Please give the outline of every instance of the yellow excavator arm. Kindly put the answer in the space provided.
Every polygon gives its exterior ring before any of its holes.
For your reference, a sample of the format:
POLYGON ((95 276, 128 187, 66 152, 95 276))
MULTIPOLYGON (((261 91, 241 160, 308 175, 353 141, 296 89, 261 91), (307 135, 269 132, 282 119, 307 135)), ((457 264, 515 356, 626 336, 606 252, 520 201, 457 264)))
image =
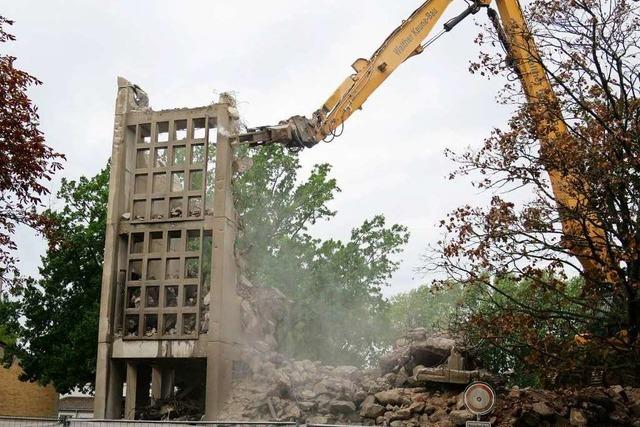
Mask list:
MULTIPOLYGON (((429 41, 424 42, 453 0, 427 0, 389 36, 369 59, 358 58, 352 66, 355 72, 346 78, 324 103, 311 117, 294 116, 277 125, 251 129, 239 137, 239 142, 255 145, 280 143, 294 150, 309 148, 321 141, 331 140, 341 134, 341 126, 404 61, 423 52, 426 46, 469 16, 484 8, 489 8, 491 0, 473 0, 463 12, 444 24, 444 28, 429 41)), ((570 139, 547 74, 543 68, 534 40, 528 29, 523 12, 517 0, 496 0, 500 20, 493 9, 488 9, 491 18, 506 49, 509 60, 519 77, 530 105, 535 108, 542 108, 537 131, 542 153, 548 146, 557 148, 559 144, 567 144, 570 139)), ((594 259, 605 256, 603 231, 590 220, 586 225, 575 220, 564 219, 562 223, 565 245, 577 257, 585 270, 595 274, 603 280, 607 280, 605 274, 594 259), (587 227, 586 233, 595 244, 596 250, 578 242, 584 241, 585 231, 583 227, 587 227)), ((570 191, 562 174, 551 167, 547 167, 554 196, 561 212, 575 207, 581 200, 580 195, 570 191)))
MULTIPOLYGON (((397 28, 393 31, 369 59, 359 58, 351 65, 355 72, 346 78, 317 111, 309 118, 301 116, 294 116, 276 126, 270 126, 251 129, 240 137, 240 142, 258 145, 276 143, 283 144, 294 150, 309 148, 321 141, 339 136, 337 131, 355 110, 361 109, 363 104, 376 89, 406 60, 424 51, 424 42, 453 0, 427 0, 397 28)), ((491 0, 476 0, 459 15, 446 23, 443 29, 436 37, 450 30, 467 16, 476 13, 484 6, 488 6, 491 0)))

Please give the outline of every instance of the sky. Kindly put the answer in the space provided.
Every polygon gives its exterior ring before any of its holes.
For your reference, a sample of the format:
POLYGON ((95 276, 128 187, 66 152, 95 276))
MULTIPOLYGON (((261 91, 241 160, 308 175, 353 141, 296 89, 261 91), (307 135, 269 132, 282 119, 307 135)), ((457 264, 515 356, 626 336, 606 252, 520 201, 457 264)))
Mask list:
MULTIPOLYGON (((176 1, 154 0, 0 0, 0 14, 17 22, 10 30, 18 41, 2 46, 2 52, 19 57, 15 65, 39 78, 44 84, 28 92, 38 108, 47 143, 67 157, 64 168, 50 185, 54 195, 62 176, 70 179, 97 174, 111 154, 116 78, 121 75, 148 92, 152 109, 204 106, 218 99, 220 92, 231 91, 237 95, 242 118, 249 126, 268 125, 297 114, 310 115, 352 71, 350 65, 359 57, 368 58, 390 33, 420 5, 420 0, 329 0, 319 1, 297 0, 176 1)), ((487 22, 483 11, 439 39, 424 52, 403 64, 346 124, 343 135, 330 144, 322 143, 299 154, 306 175, 314 164, 328 162, 341 190, 330 206, 339 213, 331 221, 319 223, 310 230, 316 237, 348 239, 352 228, 381 212, 389 223, 406 224, 411 234, 399 268, 384 293, 389 296, 415 288, 430 278, 415 274, 427 247, 442 238, 437 223, 458 205, 485 201, 489 195, 477 192, 467 180, 448 181, 447 176, 456 166, 444 156, 445 147, 457 152, 479 147, 494 127, 504 126, 511 110, 495 101, 502 79, 488 80, 468 72, 468 65, 479 54, 474 39, 480 29, 473 22, 487 22)), ((46 246, 40 237, 22 228, 17 234, 22 271, 34 275, 46 246)), ((453 1, 444 18, 454 16, 466 7, 463 1, 453 1)), ((58 204, 52 196, 48 202, 55 208, 58 204)))

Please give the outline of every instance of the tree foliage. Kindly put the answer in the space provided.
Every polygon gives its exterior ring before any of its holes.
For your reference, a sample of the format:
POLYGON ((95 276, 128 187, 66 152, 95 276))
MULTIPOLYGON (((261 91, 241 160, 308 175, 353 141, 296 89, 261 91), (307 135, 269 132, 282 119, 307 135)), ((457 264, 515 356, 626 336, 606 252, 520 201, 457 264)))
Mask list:
POLYGON ((320 220, 330 219, 336 213, 327 206, 338 190, 335 180, 327 178, 331 168, 328 164, 316 165, 308 179, 300 184, 296 184, 300 167, 297 157, 288 153, 278 146, 262 148, 253 155, 254 165, 236 184, 237 205, 242 219, 242 226, 238 247, 245 255, 251 280, 263 285, 278 288, 293 301, 290 316, 280 338, 282 350, 296 357, 316 359, 335 364, 363 364, 371 361, 377 352, 387 345, 384 318, 387 303, 382 296, 381 290, 398 266, 396 256, 409 238, 405 227, 398 225, 387 226, 383 216, 378 215, 352 230, 350 241, 314 239, 309 233, 309 226, 320 220))
POLYGON ((584 1, 559 1, 533 0, 525 11, 540 52, 529 59, 540 63, 550 77, 558 100, 545 95, 528 101, 501 53, 492 48, 495 40, 479 37, 480 44, 489 49, 471 69, 487 75, 507 75, 510 79, 499 99, 517 107, 507 129, 496 129, 480 149, 455 156, 461 167, 453 176, 472 174, 477 186, 494 193, 489 207, 463 205, 441 223, 447 235, 429 262, 455 280, 478 288, 478 296, 491 303, 467 314, 465 321, 474 332, 473 341, 496 347, 538 373, 545 382, 557 381, 572 372, 592 369, 611 373, 638 372, 637 341, 640 318, 640 236, 639 219, 640 163, 640 20, 638 4, 626 0, 584 1), (538 140, 553 130, 558 121, 568 128, 569 137, 541 147, 538 140), (561 181, 565 199, 554 198, 550 185, 548 171, 561 181), (523 204, 512 196, 516 193, 533 195, 523 204), (567 220, 576 226, 567 236, 567 220), (569 277, 582 277, 575 282, 569 277))
POLYGON ((463 303, 463 288, 458 284, 452 283, 447 287, 437 288, 427 285, 423 285, 408 292, 395 295, 390 298, 387 319, 389 323, 389 331, 391 339, 399 337, 405 334, 407 330, 422 327, 432 331, 443 331, 448 329, 458 309, 463 303))
MULTIPOLYGON (((14 252, 17 248, 13 235, 17 226, 21 224, 40 229, 46 228, 47 220, 36 212, 36 208, 41 206, 43 196, 49 193, 43 182, 51 179, 53 174, 62 167, 60 161, 64 157, 46 145, 42 132, 38 129, 39 121, 37 109, 27 95, 28 87, 40 85, 40 81, 26 72, 14 67, 16 57, 0 54, 0 292, 6 289, 20 274, 17 270, 14 252)), ((0 15, 0 44, 15 40, 14 36, 7 32, 7 27, 14 23, 0 15)))
POLYGON ((51 243, 40 268, 41 280, 30 279, 16 291, 17 300, 9 308, 10 318, 23 320, 22 324, 9 324, 19 341, 7 353, 7 357, 18 356, 24 372, 21 379, 46 383, 53 382, 59 392, 67 392, 77 387, 83 388, 94 382, 95 376, 98 324, 106 216, 106 206, 108 198, 109 166, 92 178, 83 177, 76 181, 63 180, 58 196, 64 207, 59 210, 49 210, 44 213, 51 224, 47 235, 51 243))

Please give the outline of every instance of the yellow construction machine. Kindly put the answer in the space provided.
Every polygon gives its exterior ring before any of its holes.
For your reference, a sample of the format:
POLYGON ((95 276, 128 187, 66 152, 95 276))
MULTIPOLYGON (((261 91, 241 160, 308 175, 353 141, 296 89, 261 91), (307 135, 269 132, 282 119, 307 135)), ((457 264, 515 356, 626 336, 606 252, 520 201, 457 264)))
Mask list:
MULTIPOLYGON (((543 67, 539 54, 518 0, 496 0, 497 12, 491 6, 492 0, 475 0, 468 2, 465 10, 445 23, 441 31, 426 40, 447 8, 454 0, 427 0, 392 32, 369 59, 359 58, 351 65, 355 72, 347 77, 311 117, 294 116, 277 125, 251 129, 239 137, 238 143, 253 145, 281 143, 294 151, 312 147, 321 141, 329 142, 340 135, 345 122, 394 71, 408 59, 423 53, 426 47, 445 33, 451 30, 467 17, 485 8, 507 53, 508 64, 514 69, 522 84, 529 104, 538 110, 537 135, 542 153, 548 147, 567 147, 571 139, 557 103, 549 78, 543 67)), ((599 280, 608 280, 607 275, 594 259, 605 255, 603 232, 595 220, 584 223, 565 218, 563 222, 564 244, 578 258, 584 269, 599 280), (596 250, 583 244, 585 233, 596 246, 596 250)), ((549 163, 547 169, 555 199, 561 213, 576 207, 582 198, 573 187, 571 192, 566 178, 549 163)))

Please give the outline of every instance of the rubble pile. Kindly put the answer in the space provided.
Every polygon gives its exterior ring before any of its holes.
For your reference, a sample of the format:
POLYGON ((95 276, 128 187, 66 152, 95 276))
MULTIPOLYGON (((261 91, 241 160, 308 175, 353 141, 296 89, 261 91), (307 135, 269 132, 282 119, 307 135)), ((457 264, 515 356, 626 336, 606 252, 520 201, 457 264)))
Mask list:
MULTIPOLYGON (((383 425, 393 427, 415 427, 422 426, 445 427, 462 426, 476 417, 465 408, 462 395, 466 385, 477 380, 490 382, 497 390, 497 400, 494 412, 482 418, 496 426, 640 426, 640 389, 617 386, 554 391, 516 388, 505 389, 500 378, 477 368, 456 339, 447 335, 430 333, 422 327, 412 330, 396 341, 392 351, 380 358, 378 367, 364 370, 349 366, 327 366, 318 361, 292 360, 277 352, 276 330, 286 318, 290 301, 277 290, 254 285, 241 273, 237 289, 242 301, 241 310, 243 331, 252 339, 253 345, 246 348, 242 359, 247 368, 244 376, 234 378, 233 390, 220 418, 238 421, 294 421, 313 424, 338 424, 383 425)), ((237 257, 240 272, 245 271, 243 257, 237 257)))
POLYGON ((453 417, 457 422, 470 417, 469 413, 456 409, 451 413, 445 411, 448 402, 456 403, 457 391, 428 391, 427 386, 437 382, 449 382, 450 378, 465 378, 464 385, 472 379, 487 378, 487 374, 475 370, 469 371, 463 370, 465 363, 458 345, 454 339, 440 335, 429 335, 425 329, 415 329, 396 342, 395 350, 380 360, 380 368, 363 370, 350 366, 326 366, 317 361, 294 361, 270 349, 266 342, 261 341, 253 348, 247 349, 243 358, 249 367, 249 373, 246 377, 235 381, 232 393, 222 418, 237 420, 295 420, 308 423, 391 424, 398 427, 436 422, 453 417))
POLYGON ((589 387, 578 389, 570 389, 553 391, 543 390, 513 388, 509 390, 504 390, 498 394, 496 407, 494 413, 494 425, 499 426, 581 426, 640 426, 640 389, 616 385, 609 387, 589 387))
POLYGON ((363 370, 350 366, 326 366, 317 361, 295 361, 264 347, 247 349, 244 359, 249 367, 245 377, 234 380, 234 387, 221 418, 234 420, 273 421, 298 421, 302 423, 324 424, 386 425, 393 427, 439 426, 443 427, 464 426, 466 421, 476 419, 465 407, 462 396, 465 385, 442 381, 442 372, 452 366, 466 378, 485 380, 497 385, 498 396, 495 411, 483 419, 495 426, 640 426, 640 389, 613 387, 593 387, 574 390, 551 391, 519 388, 506 389, 485 371, 463 369, 469 365, 454 339, 443 336, 429 336, 423 328, 411 332, 397 342, 394 350, 381 358, 379 368, 363 370))

